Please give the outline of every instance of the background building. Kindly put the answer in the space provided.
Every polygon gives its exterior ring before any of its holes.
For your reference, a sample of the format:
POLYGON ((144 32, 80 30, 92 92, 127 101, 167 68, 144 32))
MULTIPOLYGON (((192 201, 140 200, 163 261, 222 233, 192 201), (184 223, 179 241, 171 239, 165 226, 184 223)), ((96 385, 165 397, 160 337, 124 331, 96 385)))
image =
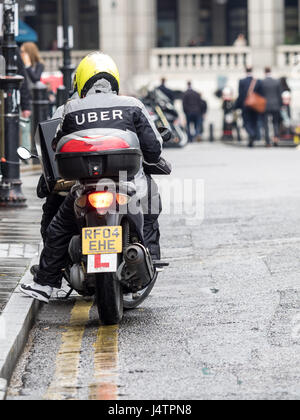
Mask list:
MULTIPOLYGON (((76 65, 88 50, 101 49, 114 57, 121 70, 123 90, 132 93, 143 86, 157 84, 161 76, 167 77, 171 87, 184 90, 187 79, 192 79, 197 88, 203 90, 212 102, 216 100, 213 94, 217 88, 227 84, 236 88, 238 78, 243 76, 245 65, 253 64, 259 76, 264 66, 272 66, 278 76, 288 76, 295 91, 299 91, 300 104, 300 71, 300 0, 84 0, 70 0, 70 21, 74 28, 74 46, 73 59, 76 65), (245 45, 236 46, 235 42, 239 34, 244 34, 245 45)), ((23 20, 37 32, 39 45, 42 50, 48 71, 56 71, 61 63, 61 52, 57 50, 56 29, 61 19, 61 0, 29 0, 36 3, 36 15, 22 16, 23 20)))
MULTIPOLYGON (((97 49, 99 46, 99 13, 98 0, 69 0, 70 6, 69 11, 71 24, 75 27, 74 36, 74 46, 76 50, 97 49)), ((61 24, 61 0, 30 0, 35 2, 36 10, 36 14, 23 14, 22 19, 33 28, 38 34, 39 46, 41 50, 56 50, 57 30, 58 24, 61 24)))
MULTIPOLYGON (((300 42, 300 0, 90 0, 70 0, 70 20, 74 28, 74 47, 76 51, 102 49, 111 53, 119 63, 126 83, 131 76, 151 71, 166 70, 166 59, 169 64, 169 72, 173 71, 175 54, 175 70, 194 71, 189 54, 176 49, 194 46, 193 62, 197 61, 196 69, 201 70, 201 63, 209 61, 217 72, 221 66, 231 68, 237 59, 240 65, 251 62, 257 67, 268 65, 279 67, 290 64, 287 54, 291 53, 293 59, 299 52, 296 45, 300 42), (230 57, 234 50, 230 51, 239 34, 244 34, 248 47, 243 48, 243 57, 230 57), (168 49, 169 53, 166 58, 167 51, 161 51, 159 57, 157 48, 168 49), (200 52, 197 48, 203 48, 201 57, 196 58, 200 52), (226 57, 221 56, 227 46, 226 57), (183 59, 187 63, 183 67, 183 59), (283 45, 290 48, 282 49, 283 45), (206 52, 210 57, 205 57, 206 52), (285 55, 280 54, 283 50, 285 55)), ((57 26, 60 22, 60 0, 29 0, 36 3, 36 15, 23 16, 23 20, 37 32, 39 45, 43 51, 56 50, 57 26)))

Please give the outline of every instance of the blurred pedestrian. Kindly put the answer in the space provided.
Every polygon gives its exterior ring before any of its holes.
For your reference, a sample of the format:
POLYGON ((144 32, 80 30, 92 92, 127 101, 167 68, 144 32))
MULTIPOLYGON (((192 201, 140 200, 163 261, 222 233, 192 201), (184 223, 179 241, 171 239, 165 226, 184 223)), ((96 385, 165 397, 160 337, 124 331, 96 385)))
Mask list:
POLYGON ((240 80, 239 85, 239 95, 235 105, 236 109, 241 109, 245 128, 247 132, 249 139, 248 147, 253 147, 256 140, 260 139, 260 127, 259 122, 260 114, 256 111, 246 105, 246 101, 250 93, 251 89, 260 96, 264 96, 262 81, 254 79, 253 74, 253 68, 249 66, 246 70, 246 78, 240 80))
POLYGON ((20 55, 19 50, 17 52, 17 60, 18 74, 22 76, 23 76, 24 80, 22 84, 20 89, 21 99, 21 114, 22 118, 26 119, 30 118, 32 113, 31 110, 31 95, 27 79, 26 70, 20 55))
POLYGON ((193 38, 193 39, 190 40, 187 45, 189 47, 195 47, 199 46, 197 44, 197 40, 193 38))
MULTIPOLYGON (((19 49, 17 49, 17 51, 16 64, 18 68, 17 73, 25 78, 22 84, 20 89, 21 99, 21 116, 26 119, 30 118, 31 114, 31 97, 26 76, 26 71, 23 62, 21 58, 19 49)), ((2 39, 0 36, 0 54, 2 54, 2 39)))
POLYGON ((43 83, 47 86, 47 90, 49 102, 49 115, 51 118, 56 109, 56 96, 52 89, 51 83, 49 81, 43 83))
POLYGON ((292 97, 291 92, 287 90, 287 91, 283 92, 282 95, 282 105, 280 115, 280 137, 292 140, 294 135, 294 129, 292 120, 291 109, 291 103, 292 97))
POLYGON ((247 45, 247 41, 245 36, 242 32, 241 34, 239 34, 233 45, 236 47, 246 47, 247 45))
POLYGON ((161 79, 161 85, 157 88, 161 91, 167 96, 169 100, 173 103, 175 99, 175 95, 174 92, 170 89, 166 87, 166 79, 164 78, 161 79))
POLYGON ((183 94, 183 108, 186 116, 187 124, 187 129, 189 140, 189 142, 193 142, 194 137, 191 130, 194 125, 195 136, 199 142, 201 141, 201 137, 203 133, 203 123, 205 115, 207 112, 207 105, 206 101, 204 101, 199 93, 192 89, 192 85, 191 82, 188 82, 188 87, 187 91, 183 94))
POLYGON ((280 138, 281 106, 282 108, 282 95, 280 81, 272 77, 271 68, 266 66, 265 73, 265 78, 262 83, 264 92, 267 102, 267 106, 266 111, 264 115, 264 125, 266 145, 269 146, 271 145, 270 132, 270 122, 272 123, 273 129, 273 142, 274 146, 278 146, 280 138))
POLYGON ((282 109, 287 113, 289 118, 291 118, 291 107, 292 95, 290 91, 287 90, 282 93, 282 109))
POLYGON ((30 87, 32 88, 34 84, 41 80, 41 77, 45 67, 41 58, 39 50, 36 44, 31 42, 27 42, 21 45, 21 55, 26 71, 28 82, 30 87))
POLYGON ((281 90, 282 94, 284 92, 291 92, 291 89, 288 83, 287 78, 287 77, 283 76, 285 77, 281 77, 279 81, 280 83, 281 90))
POLYGON ((224 115, 223 122, 223 140, 233 140, 233 131, 235 120, 235 105, 233 97, 233 92, 231 88, 229 87, 225 87, 222 92, 223 106, 222 105, 224 115))

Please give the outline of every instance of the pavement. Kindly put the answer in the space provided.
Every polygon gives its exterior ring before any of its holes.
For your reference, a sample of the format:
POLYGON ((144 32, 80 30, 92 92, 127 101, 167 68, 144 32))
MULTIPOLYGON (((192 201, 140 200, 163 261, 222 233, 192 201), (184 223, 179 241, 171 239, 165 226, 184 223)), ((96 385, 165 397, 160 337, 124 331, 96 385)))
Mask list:
POLYGON ((27 199, 27 208, 20 208, 0 209, 0 400, 5 399, 7 388, 7 382, 10 378, 19 357, 23 350, 36 313, 39 308, 39 304, 31 300, 24 300, 17 288, 20 281, 30 281, 32 277, 29 272, 30 264, 37 263, 41 239, 40 234, 41 200, 36 199, 36 188, 38 177, 38 172, 27 167, 25 171, 22 171, 23 189, 24 194, 27 199))
POLYGON ((285 400, 300 399, 300 289, 299 285, 300 267, 300 152, 295 149, 235 148, 220 144, 194 144, 183 150, 167 150, 165 155, 174 165, 172 180, 202 180, 204 184, 204 219, 201 221, 201 207, 197 217, 177 212, 182 199, 178 183, 170 202, 173 213, 162 215, 161 222, 163 255, 172 264, 161 276, 149 299, 137 310, 126 312, 121 326, 99 327, 96 310, 91 301, 73 296, 67 303, 55 297, 48 306, 42 306, 9 386, 7 400, 73 399, 116 400, 170 399, 177 400, 256 399, 285 400))
POLYGON ((0 314, 4 309, 6 304, 21 278, 24 274, 31 260, 37 253, 41 239, 39 231, 40 231, 41 206, 42 202, 36 196, 36 188, 38 175, 29 172, 23 175, 23 192, 27 200, 28 208, 16 209, 4 209, 0 208, 0 314))

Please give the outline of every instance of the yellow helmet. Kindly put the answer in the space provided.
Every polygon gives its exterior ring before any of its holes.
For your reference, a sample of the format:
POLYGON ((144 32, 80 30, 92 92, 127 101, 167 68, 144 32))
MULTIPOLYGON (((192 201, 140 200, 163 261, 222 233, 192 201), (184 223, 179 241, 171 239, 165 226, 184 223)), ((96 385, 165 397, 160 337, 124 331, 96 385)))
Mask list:
POLYGON ((76 71, 74 79, 74 87, 78 92, 79 96, 81 97, 85 96, 88 91, 93 85, 99 77, 107 78, 111 82, 113 89, 119 91, 120 77, 118 69, 116 64, 111 57, 103 53, 99 52, 93 52, 86 56, 80 63, 76 71))

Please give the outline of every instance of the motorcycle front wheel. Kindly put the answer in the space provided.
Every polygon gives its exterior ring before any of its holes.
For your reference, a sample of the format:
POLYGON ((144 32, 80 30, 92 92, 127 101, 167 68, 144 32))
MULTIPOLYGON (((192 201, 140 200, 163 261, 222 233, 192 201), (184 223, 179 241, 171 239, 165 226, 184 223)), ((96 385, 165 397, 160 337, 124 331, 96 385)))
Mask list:
POLYGON ((100 274, 96 276, 96 302, 98 310, 100 320, 103 325, 116 325, 120 323, 123 317, 123 296, 122 287, 119 281, 115 279, 115 276, 111 274, 100 274))

